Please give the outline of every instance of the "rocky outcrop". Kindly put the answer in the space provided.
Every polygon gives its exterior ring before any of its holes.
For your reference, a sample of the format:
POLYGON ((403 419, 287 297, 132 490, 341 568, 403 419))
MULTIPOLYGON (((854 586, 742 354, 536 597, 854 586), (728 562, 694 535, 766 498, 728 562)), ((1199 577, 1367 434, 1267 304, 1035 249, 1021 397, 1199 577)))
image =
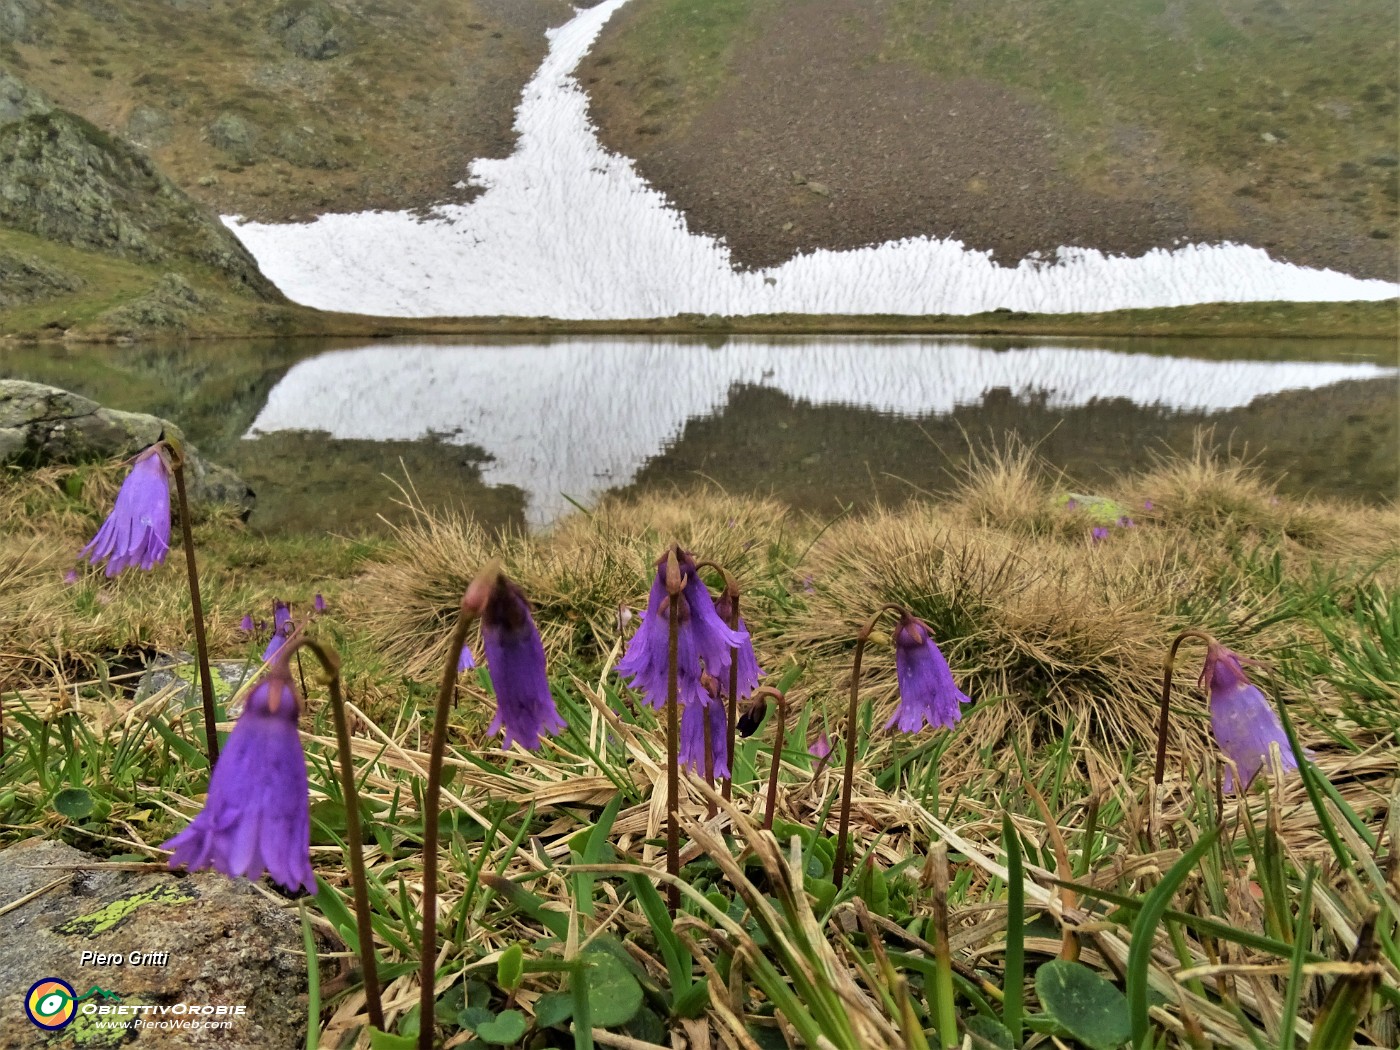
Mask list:
POLYGON ((14 41, 22 43, 34 43, 42 38, 44 26, 48 19, 48 12, 44 0, 0 0, 0 41, 14 41))
POLYGON ((351 48, 351 35, 341 16, 323 0, 292 0, 277 7, 269 19, 268 28, 286 50, 299 57, 312 60, 324 60, 343 54, 351 48))
POLYGON ((159 330, 179 330, 185 328, 189 320, 201 312, 207 304, 202 296, 179 274, 166 273, 153 290, 138 298, 100 314, 97 322, 117 336, 124 336, 159 330))
MULTIPOLYGON (((42 94, 32 89, 21 80, 0 68, 0 126, 32 116, 49 112, 53 107, 42 94)), ((0 37, 4 37, 3 16, 0 16, 0 37)))
POLYGON ((98 859, 57 841, 33 838, 0 851, 0 899, 11 904, 0 917, 0 1015, 8 1019, 0 1030, 0 1050, 35 1047, 180 1046, 249 1050, 301 1046, 305 1039, 307 975, 300 925, 294 906, 259 892, 250 883, 210 872, 182 875, 159 871, 113 870, 98 859), (67 983, 81 1002, 71 1023, 53 1034, 25 1021, 25 997, 32 984, 48 976, 67 983), (105 1022, 123 1009, 127 1021, 142 1019, 139 1027, 107 1028, 105 1022), (204 1017, 205 1007, 226 1007, 223 1017, 204 1017), (229 1020, 228 1027, 202 1027, 204 1020, 229 1020))
POLYGON ((0 310, 82 289, 83 283, 81 279, 50 265, 30 254, 0 249, 0 310))
POLYGON ((128 457, 164 437, 180 441, 187 455, 186 471, 190 499, 198 504, 234 504, 246 518, 256 497, 250 488, 232 471, 203 459, 175 424, 151 415, 105 408, 84 397, 59 388, 18 380, 0 380, 0 464, 15 463, 30 467, 53 463, 71 463, 128 457))
POLYGON ((106 134, 82 118, 61 110, 36 111, 32 96, 14 89, 12 76, 0 84, 0 98, 20 96, 0 105, 19 118, 0 125, 0 224, 78 248, 101 251, 153 263, 193 262, 220 272, 232 282, 266 300, 281 301, 280 293, 260 272, 254 259, 220 222, 166 179, 139 148, 106 134))

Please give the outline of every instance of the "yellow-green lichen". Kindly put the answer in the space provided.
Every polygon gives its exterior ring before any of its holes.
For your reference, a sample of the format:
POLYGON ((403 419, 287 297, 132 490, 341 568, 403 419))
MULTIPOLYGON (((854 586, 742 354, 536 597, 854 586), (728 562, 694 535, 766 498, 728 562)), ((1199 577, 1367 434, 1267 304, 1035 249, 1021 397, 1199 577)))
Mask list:
POLYGON ((143 906, 152 905, 171 905, 192 902, 196 896, 172 883, 162 883, 132 895, 112 901, 97 912, 76 917, 58 926, 56 932, 66 935, 77 935, 90 938, 111 931, 124 922, 143 906))

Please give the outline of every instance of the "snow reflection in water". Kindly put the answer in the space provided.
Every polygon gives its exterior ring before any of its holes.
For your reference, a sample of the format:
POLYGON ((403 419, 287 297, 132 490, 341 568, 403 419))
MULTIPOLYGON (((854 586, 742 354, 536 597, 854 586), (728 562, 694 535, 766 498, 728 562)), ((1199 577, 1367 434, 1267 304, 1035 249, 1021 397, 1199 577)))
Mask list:
POLYGON ((722 411, 735 385, 766 386, 811 405, 850 405, 908 418, 941 415, 981 402, 989 391, 1004 390, 1025 401, 1043 397, 1050 408, 1069 408, 1104 399, 1125 399, 1144 408, 1210 413, 1246 406, 1260 396, 1398 374, 1396 369, 1368 363, 1217 361, 1049 345, 999 351, 956 342, 908 338, 780 341, 734 337, 715 349, 674 340, 571 339, 539 344, 462 346, 385 345, 323 354, 296 364, 273 390, 245 437, 285 430, 321 430, 336 438, 388 441, 440 435, 447 441, 478 446, 495 458, 482 468, 488 484, 518 486, 527 494, 529 522, 544 525, 569 508, 565 495, 585 503, 632 480, 643 465, 677 440, 687 421, 722 411))

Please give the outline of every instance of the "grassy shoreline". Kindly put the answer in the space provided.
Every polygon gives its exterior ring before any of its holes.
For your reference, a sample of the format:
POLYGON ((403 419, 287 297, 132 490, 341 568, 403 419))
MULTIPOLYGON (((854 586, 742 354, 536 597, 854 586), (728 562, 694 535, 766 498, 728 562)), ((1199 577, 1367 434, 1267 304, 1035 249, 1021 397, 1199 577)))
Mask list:
POLYGON ((1039 314, 1002 310, 970 315, 845 315, 787 314, 736 316, 685 314, 663 318, 589 320, 515 317, 389 318, 325 312, 295 305, 248 305, 229 298, 212 315, 191 317, 180 329, 113 328, 97 317, 65 327, 48 308, 32 306, 0 315, 0 343, 161 343, 208 339, 264 337, 527 336, 576 335, 988 335, 1098 337, 1168 336, 1194 338, 1276 337, 1299 338, 1394 338, 1400 331, 1400 300, 1334 303, 1225 303, 1080 314, 1039 314))

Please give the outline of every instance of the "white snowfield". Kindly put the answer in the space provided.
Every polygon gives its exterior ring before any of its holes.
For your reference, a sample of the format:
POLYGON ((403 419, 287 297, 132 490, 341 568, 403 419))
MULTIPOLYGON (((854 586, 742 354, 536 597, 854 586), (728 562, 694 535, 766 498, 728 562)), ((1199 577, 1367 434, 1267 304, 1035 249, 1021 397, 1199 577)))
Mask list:
POLYGON ((456 346, 391 344, 323 354, 294 365, 276 386, 245 437, 283 430, 318 430, 342 439, 411 440, 435 434, 450 442, 479 446, 494 458, 482 468, 488 484, 518 486, 527 494, 527 518, 532 525, 546 524, 570 508, 565 495, 584 503, 632 480, 643 465, 679 438, 687 421, 718 413, 737 384, 776 388, 800 403, 853 405, 901 416, 929 416, 980 403, 989 390, 1006 389, 1019 399, 1045 395, 1051 407, 1072 407, 1114 397, 1174 411, 1216 412, 1247 405, 1258 397, 1286 390, 1400 375, 1400 369, 1373 364, 1202 360, 1047 344, 1002 352, 948 340, 906 337, 785 341, 734 337, 717 348, 674 339, 568 339, 535 344, 456 346))
POLYGON ((550 33, 550 53, 524 91, 516 116, 517 150, 505 160, 478 159, 471 164, 468 183, 485 191, 468 205, 442 205, 427 221, 405 211, 325 215, 308 224, 268 225, 224 219, 282 291, 297 302, 328 310, 401 317, 505 315, 587 319, 659 317, 685 313, 744 315, 780 312, 819 313, 967 314, 999 309, 1054 313, 1173 306, 1207 302, 1373 300, 1400 295, 1400 285, 1274 261, 1261 249, 1235 244, 1189 245, 1129 259, 1069 246, 1053 257, 1004 267, 955 240, 912 238, 848 252, 816 251, 763 271, 736 272, 724 243, 689 232, 683 216, 638 176, 630 160, 604 151, 589 123, 586 98, 572 74, 607 20, 627 0, 606 0, 550 33))

